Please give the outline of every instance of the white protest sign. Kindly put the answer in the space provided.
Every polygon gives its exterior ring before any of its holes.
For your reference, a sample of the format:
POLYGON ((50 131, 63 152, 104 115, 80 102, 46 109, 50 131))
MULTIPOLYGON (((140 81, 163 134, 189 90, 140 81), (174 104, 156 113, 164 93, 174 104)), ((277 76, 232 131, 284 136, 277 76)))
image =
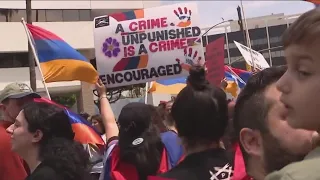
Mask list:
POLYGON ((185 3, 145 9, 98 17, 94 18, 94 42, 97 65, 99 76, 103 82, 108 87, 116 87, 129 85, 148 82, 155 80, 179 77, 188 75, 188 70, 192 64, 197 63, 204 64, 204 58, 203 48, 201 40, 201 32, 200 25, 196 3, 185 3))
POLYGON ((269 65, 261 53, 258 52, 243 45, 235 41, 234 42, 235 44, 244 58, 247 64, 248 64, 253 67, 252 60, 253 59, 254 64, 255 68, 262 70, 266 68, 271 67, 269 65), (251 59, 251 54, 252 52, 252 57, 251 59), (251 50, 251 53, 250 52, 251 50))

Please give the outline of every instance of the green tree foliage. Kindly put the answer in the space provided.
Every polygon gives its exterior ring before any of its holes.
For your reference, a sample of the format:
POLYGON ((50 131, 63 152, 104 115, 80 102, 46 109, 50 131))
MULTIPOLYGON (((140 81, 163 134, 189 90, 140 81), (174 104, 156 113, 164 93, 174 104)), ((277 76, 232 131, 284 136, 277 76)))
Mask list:
POLYGON ((68 95, 56 96, 52 97, 52 100, 57 103, 65 106, 69 108, 71 108, 76 102, 76 95, 74 94, 70 94, 72 95, 68 95))

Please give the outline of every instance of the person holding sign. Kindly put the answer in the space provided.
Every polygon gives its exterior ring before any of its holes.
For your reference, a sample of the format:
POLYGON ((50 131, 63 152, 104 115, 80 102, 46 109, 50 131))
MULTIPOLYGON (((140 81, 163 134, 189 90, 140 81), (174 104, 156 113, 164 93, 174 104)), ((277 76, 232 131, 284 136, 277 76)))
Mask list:
POLYGON ((158 126, 153 122, 160 122, 159 118, 161 118, 154 106, 141 103, 131 103, 123 107, 118 119, 119 127, 118 127, 113 113, 106 95, 106 89, 101 80, 99 80, 96 86, 99 95, 101 114, 106 133, 106 144, 107 148, 105 158, 104 170, 100 176, 99 180, 146 180, 148 176, 166 172, 172 167, 175 166, 180 159, 183 153, 183 148, 179 144, 178 136, 174 132, 170 131, 160 133, 158 126))

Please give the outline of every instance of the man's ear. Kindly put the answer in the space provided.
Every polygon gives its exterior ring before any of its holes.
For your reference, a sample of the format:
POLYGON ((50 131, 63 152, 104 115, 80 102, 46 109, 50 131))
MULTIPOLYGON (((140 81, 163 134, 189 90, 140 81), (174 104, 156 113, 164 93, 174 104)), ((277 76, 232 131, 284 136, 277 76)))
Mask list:
POLYGON ((253 156, 262 157, 262 153, 263 149, 262 140, 260 132, 253 130, 249 128, 242 128, 239 135, 240 142, 245 151, 251 156, 253 156))
POLYGON ((0 111, 5 111, 5 105, 1 103, 0 104, 0 111))

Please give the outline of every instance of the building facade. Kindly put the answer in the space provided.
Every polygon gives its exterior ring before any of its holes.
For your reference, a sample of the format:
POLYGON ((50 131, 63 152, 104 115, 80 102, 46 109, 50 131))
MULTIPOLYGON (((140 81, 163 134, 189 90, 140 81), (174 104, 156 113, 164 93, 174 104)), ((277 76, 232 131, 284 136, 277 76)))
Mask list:
MULTIPOLYGON (((54 33, 59 36, 89 59, 94 59, 93 26, 93 18, 98 16, 158 6, 162 3, 156 0, 150 1, 139 0, 137 1, 108 1, 94 0, 48 1, 42 1, 32 0, 32 20, 34 25, 37 25, 54 33)), ((0 91, 9 83, 17 81, 29 84, 28 52, 27 39, 26 34, 21 23, 21 18, 26 19, 26 5, 25 1, 16 0, 14 1, 0 1, 0 27, 1 31, 0 36, 1 41, 0 46, 0 91)), ((88 84, 77 81, 65 82, 47 83, 48 88, 51 96, 62 95, 66 95, 72 93, 77 95, 78 102, 76 105, 78 111, 85 111, 89 113, 95 113, 94 108, 92 90, 92 86, 88 84)), ((36 69, 37 77, 37 90, 40 94, 45 95, 45 91, 41 79, 40 73, 36 69)))
MULTIPOLYGON (((251 48, 255 50, 260 52, 265 58, 267 62, 271 65, 281 65, 285 64, 284 54, 284 50, 282 46, 281 37, 283 33, 289 26, 293 22, 300 16, 300 14, 287 16, 283 14, 274 14, 274 15, 258 17, 254 18, 247 19, 248 29, 251 42, 251 48)), ((237 21, 232 21, 227 25, 219 26, 213 29, 211 33, 209 31, 208 35, 203 37, 203 42, 204 48, 208 43, 212 42, 221 37, 225 37, 225 64, 230 64, 234 67, 245 69, 245 63, 243 58, 240 52, 236 46, 233 41, 236 41, 242 44, 246 45, 244 32, 240 31, 240 27, 237 21)))

